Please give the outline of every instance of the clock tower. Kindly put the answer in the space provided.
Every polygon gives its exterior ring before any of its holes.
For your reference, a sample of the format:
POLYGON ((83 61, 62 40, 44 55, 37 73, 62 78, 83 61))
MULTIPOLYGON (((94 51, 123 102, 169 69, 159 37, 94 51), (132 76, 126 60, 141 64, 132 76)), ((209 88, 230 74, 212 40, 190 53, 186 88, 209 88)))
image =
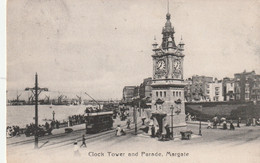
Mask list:
POLYGON ((162 126, 169 125, 172 130, 173 128, 174 135, 180 133, 178 132, 186 128, 185 115, 184 92, 184 86, 185 86, 183 78, 184 44, 182 38, 178 45, 175 44, 174 35, 175 31, 170 21, 171 17, 169 11, 166 15, 166 21, 165 25, 162 29, 162 42, 159 47, 157 43, 155 37, 155 41, 153 44, 153 56, 152 54, 153 62, 153 69, 152 92, 152 111, 153 115, 164 115, 161 121, 163 122, 157 122, 162 126))

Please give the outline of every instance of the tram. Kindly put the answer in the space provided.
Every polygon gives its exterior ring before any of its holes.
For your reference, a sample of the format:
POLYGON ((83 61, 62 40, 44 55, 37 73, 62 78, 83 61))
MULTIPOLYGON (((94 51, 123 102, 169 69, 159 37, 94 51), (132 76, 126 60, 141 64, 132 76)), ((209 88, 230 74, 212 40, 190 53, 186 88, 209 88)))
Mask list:
POLYGON ((85 114, 86 126, 86 133, 96 133, 112 129, 113 125, 113 118, 112 120, 113 115, 113 111, 108 111, 110 112, 101 112, 87 113, 85 114))

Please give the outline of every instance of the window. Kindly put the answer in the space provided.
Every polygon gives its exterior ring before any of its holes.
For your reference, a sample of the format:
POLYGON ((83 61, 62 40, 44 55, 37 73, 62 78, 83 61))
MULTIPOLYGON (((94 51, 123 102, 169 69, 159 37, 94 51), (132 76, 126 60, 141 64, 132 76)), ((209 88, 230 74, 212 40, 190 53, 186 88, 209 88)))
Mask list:
POLYGON ((156 90, 156 97, 158 97, 158 92, 156 90))
POLYGON ((166 97, 166 91, 164 91, 164 97, 166 97))
POLYGON ((181 92, 179 92, 179 96, 181 96, 181 92))
POLYGON ((176 91, 176 95, 178 98, 178 91, 176 91))
POLYGON ((162 92, 160 92, 160 97, 162 97, 162 92))
POLYGON ((175 98, 175 91, 173 91, 173 95, 175 98))

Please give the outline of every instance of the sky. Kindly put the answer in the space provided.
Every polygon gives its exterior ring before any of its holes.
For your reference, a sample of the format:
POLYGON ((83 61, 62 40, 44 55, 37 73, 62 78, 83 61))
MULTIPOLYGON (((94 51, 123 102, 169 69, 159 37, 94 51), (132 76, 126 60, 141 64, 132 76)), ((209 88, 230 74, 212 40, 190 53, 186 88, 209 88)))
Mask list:
MULTIPOLYGON (((166 21, 167 5, 167 0, 88 0, 8 0, 7 5, 7 83, 8 97, 25 88, 34 86, 34 74, 38 73, 39 87, 47 87, 52 92, 76 94, 85 92, 98 99, 121 99, 123 87, 130 85, 140 85, 144 78, 152 77, 152 45, 155 35, 159 45, 161 41, 161 31, 166 21)), ((256 0, 245 1, 241 0, 169 0, 169 9, 172 24, 175 30, 175 42, 179 43, 181 35, 185 44, 184 73, 184 79, 196 74, 210 76, 220 79, 224 77, 233 77, 235 73, 254 70, 260 75, 260 14, 258 10, 260 6, 260 1, 256 0)))

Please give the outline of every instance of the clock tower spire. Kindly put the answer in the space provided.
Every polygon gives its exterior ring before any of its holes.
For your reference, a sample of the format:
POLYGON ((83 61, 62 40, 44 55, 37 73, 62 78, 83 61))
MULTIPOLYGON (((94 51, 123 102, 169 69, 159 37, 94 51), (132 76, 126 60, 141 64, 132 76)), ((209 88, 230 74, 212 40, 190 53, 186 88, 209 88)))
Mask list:
POLYGON ((174 39, 174 28, 171 23, 170 18, 171 20, 171 14, 169 12, 169 0, 168 3, 167 9, 168 11, 166 15, 166 21, 165 25, 162 30, 162 35, 163 35, 162 39, 162 43, 161 45, 163 49, 168 49, 168 45, 167 41, 169 38, 170 36, 173 41, 173 47, 176 48, 176 45, 174 39))

